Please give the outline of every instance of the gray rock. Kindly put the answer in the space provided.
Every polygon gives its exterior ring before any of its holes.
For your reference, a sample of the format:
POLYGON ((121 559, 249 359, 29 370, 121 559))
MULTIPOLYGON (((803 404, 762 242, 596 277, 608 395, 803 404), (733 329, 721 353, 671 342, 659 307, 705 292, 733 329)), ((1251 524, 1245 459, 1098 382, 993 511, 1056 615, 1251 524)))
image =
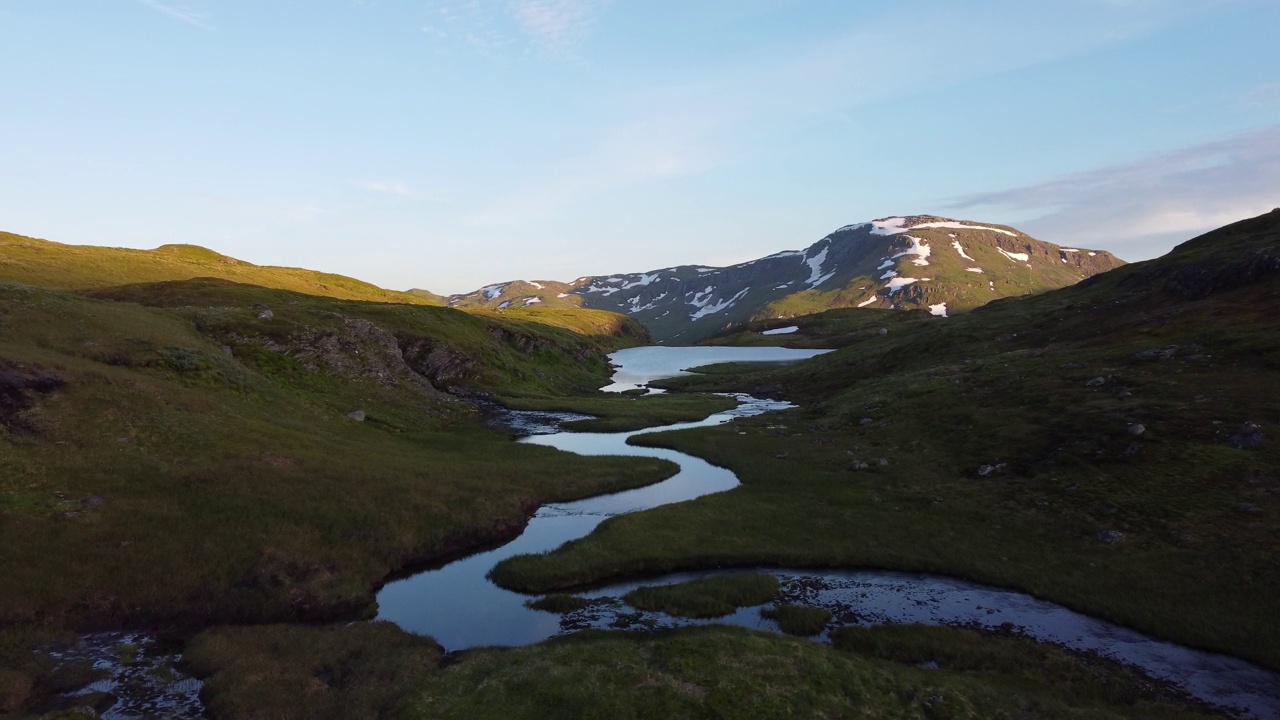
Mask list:
POLYGON ((1004 473, 1007 468, 1007 463, 996 463, 994 464, 986 464, 979 467, 977 472, 980 477, 988 477, 1004 473))
POLYGON ((1227 442, 1232 447, 1238 449, 1256 449, 1262 444, 1263 438, 1262 428, 1258 424, 1251 422, 1246 422, 1241 427, 1238 433, 1230 437, 1227 442))
POLYGON ((257 316, 259 319, 266 320, 271 320, 274 318, 274 314, 272 310, 268 309, 264 309, 259 312, 257 316))
POLYGON ((366 419, 366 412, 362 410, 357 410, 347 414, 347 417, 355 421, 360 422, 364 422, 366 419))
POLYGON ((941 666, 935 661, 927 661, 918 664, 917 667, 921 669, 928 670, 938 670, 941 666))
POLYGON ((1180 347, 1175 345, 1146 350, 1136 354, 1134 358, 1145 360, 1168 360, 1173 358, 1180 347))
POLYGON ((889 461, 885 458, 879 458, 877 461, 877 465, 881 467, 885 467, 889 465, 889 461))
POLYGON ((852 468, 854 470, 865 470, 869 468, 869 464, 866 462, 861 461, 853 463, 852 468))
POLYGON ((865 417, 860 419, 859 424, 861 426, 868 426, 874 423, 874 419, 869 417, 865 417))
POLYGON ((1087 381, 1086 386, 1089 387, 1100 387, 1106 384, 1107 381, 1105 377, 1099 376, 1087 381))
POLYGON ((1101 541, 1108 544, 1114 544, 1123 541, 1126 537, 1125 533, 1117 530, 1110 529, 1101 531, 1096 534, 1096 538, 1101 541))
POLYGON ((1146 428, 1143 424, 1137 423, 1129 425, 1128 430, 1129 434, 1136 436, 1140 436, 1145 433, 1146 428))
POLYGON ((102 506, 106 501, 103 497, 94 495, 93 495, 82 498, 79 502, 86 507, 95 508, 102 506))
POLYGON ((888 330, 887 328, 881 327, 877 332, 877 334, 882 336, 887 335, 889 331, 888 330))

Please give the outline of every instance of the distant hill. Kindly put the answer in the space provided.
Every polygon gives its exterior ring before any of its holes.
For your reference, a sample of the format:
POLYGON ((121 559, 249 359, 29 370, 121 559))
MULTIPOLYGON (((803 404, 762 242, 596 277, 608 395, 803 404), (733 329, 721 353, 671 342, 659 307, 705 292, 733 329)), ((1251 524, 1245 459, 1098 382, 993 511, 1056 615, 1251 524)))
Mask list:
POLYGON ((622 312, 642 322, 658 342, 689 344, 753 319, 792 317, 840 307, 872 307, 894 309, 927 309, 940 316, 972 309, 998 298, 1019 296, 1067 286, 1124 263, 1109 253, 1081 248, 1067 248, 1034 239, 1010 227, 922 215, 890 218, 842 227, 803 250, 790 250, 725 268, 689 265, 638 273, 582 277, 571 283, 548 281, 518 281, 489 285, 474 292, 448 297, 450 306, 501 310, 535 306, 581 306, 622 312))
POLYGON ((129 284, 180 280, 207 277, 331 298, 422 305, 443 305, 439 296, 421 292, 410 293, 388 290, 346 276, 303 269, 255 265, 196 245, 172 244, 149 250, 70 245, 0 231, 0 279, 41 286, 71 290, 89 290, 129 284))

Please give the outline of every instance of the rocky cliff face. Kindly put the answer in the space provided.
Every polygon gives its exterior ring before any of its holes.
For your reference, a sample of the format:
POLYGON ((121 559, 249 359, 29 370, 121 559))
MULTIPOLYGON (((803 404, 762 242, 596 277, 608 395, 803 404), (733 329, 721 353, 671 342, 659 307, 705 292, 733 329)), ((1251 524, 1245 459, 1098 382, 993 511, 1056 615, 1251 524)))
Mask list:
POLYGON ((623 313, 639 320, 659 343, 690 344, 745 320, 800 315, 838 307, 872 307, 886 309, 925 309, 938 316, 964 311, 1002 297, 1023 295, 1066 286, 1123 264, 1109 253, 1081 248, 1067 248, 1036 240, 1010 227, 955 220, 934 216, 907 216, 842 227, 804 250, 786 251, 730 267, 680 266, 640 273, 584 277, 571 283, 518 281, 492 285, 472 293, 449 297, 449 305, 503 310, 517 307, 577 305, 623 313))

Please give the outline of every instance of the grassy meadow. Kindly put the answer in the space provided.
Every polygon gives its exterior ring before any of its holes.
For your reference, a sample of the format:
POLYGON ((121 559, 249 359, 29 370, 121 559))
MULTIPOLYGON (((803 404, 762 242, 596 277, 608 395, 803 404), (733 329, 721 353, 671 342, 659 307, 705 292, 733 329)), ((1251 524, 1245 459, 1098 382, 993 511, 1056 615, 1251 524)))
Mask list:
POLYGON ((664 383, 688 390, 764 388, 800 403, 800 409, 703 429, 642 436, 635 442, 673 448, 734 470, 744 484, 733 491, 606 521, 593 534, 546 555, 511 558, 494 568, 498 584, 526 591, 557 590, 629 576, 722 566, 869 567, 941 573, 1020 590, 1169 639, 1280 667, 1280 619, 1274 611, 1280 571, 1275 559, 1280 542, 1280 449, 1274 438, 1280 419, 1280 338, 1273 310, 1280 302, 1280 284, 1269 260, 1280 241, 1280 212, 1190 241, 1168 257, 1119 269, 1072 288, 1022 300, 1005 300, 945 321, 854 322, 843 336, 858 338, 839 351, 788 368, 760 370, 732 367, 664 383))

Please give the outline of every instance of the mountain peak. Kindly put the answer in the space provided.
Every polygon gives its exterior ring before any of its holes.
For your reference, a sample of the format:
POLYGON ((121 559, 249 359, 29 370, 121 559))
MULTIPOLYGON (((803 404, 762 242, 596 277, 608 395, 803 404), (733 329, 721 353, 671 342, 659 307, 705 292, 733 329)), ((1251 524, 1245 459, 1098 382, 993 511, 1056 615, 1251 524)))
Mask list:
POLYGON ((450 298, 450 304, 505 309, 525 306, 535 297, 554 304, 574 304, 631 315, 643 323, 657 341, 695 342, 726 327, 752 319, 795 316, 838 307, 927 310, 941 316, 970 309, 1002 297, 1023 295, 1069 285, 1122 263, 1108 253, 1056 246, 1036 240, 1009 227, 925 214, 887 217, 839 228, 804 250, 789 250, 727 267, 684 265, 645 272, 581 277, 570 284, 513 282, 490 285, 475 292, 450 298))

